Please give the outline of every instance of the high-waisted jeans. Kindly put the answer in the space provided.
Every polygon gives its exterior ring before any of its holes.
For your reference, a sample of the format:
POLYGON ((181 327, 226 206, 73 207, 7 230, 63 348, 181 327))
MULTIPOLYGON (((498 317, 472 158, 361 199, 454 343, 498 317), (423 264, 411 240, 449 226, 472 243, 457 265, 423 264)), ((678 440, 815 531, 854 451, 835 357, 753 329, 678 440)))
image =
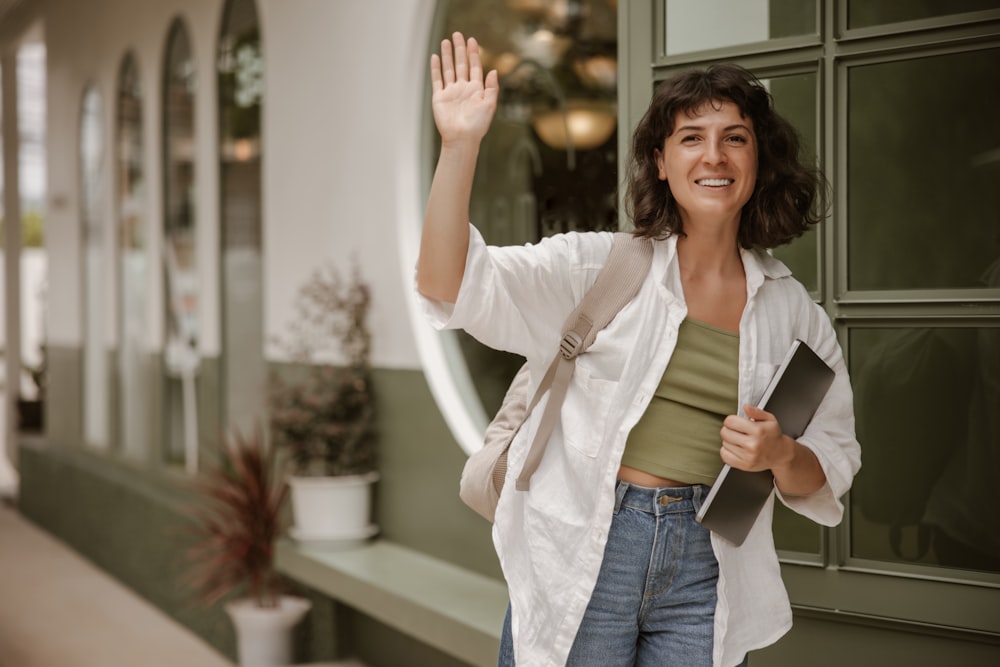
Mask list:
MULTIPOLYGON (((567 661, 568 667, 711 667, 712 661, 718 568, 710 540, 710 532, 695 521, 695 516, 709 488, 704 486, 649 488, 619 481, 616 490, 616 505, 602 565, 593 594, 567 661)), ((509 608, 502 635, 498 666, 514 666, 509 608)))

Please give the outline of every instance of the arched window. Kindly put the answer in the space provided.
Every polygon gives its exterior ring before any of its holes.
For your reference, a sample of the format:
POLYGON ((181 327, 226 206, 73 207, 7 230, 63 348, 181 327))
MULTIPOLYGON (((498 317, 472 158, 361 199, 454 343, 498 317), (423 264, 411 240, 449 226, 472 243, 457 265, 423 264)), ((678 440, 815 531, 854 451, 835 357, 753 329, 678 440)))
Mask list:
POLYGON ((144 371, 144 342, 147 334, 145 305, 148 269, 146 220, 144 215, 146 190, 145 184, 141 86, 135 58, 129 53, 123 60, 119 71, 116 116, 116 207, 119 241, 119 338, 118 361, 118 440, 121 451, 129 458, 140 459, 147 455, 149 438, 146 407, 148 398, 146 375, 144 371))
POLYGON ((106 301, 107 289, 106 274, 107 212, 105 204, 105 147, 101 98, 95 87, 89 85, 82 96, 79 142, 80 204, 83 262, 82 298, 83 302, 83 405, 84 441, 86 446, 107 451, 110 442, 109 427, 109 374, 105 320, 108 305, 106 301))
POLYGON ((164 454, 169 463, 183 462, 189 471, 197 470, 198 421, 195 382, 199 361, 198 352, 199 331, 198 308, 197 225, 195 208, 196 188, 194 169, 195 128, 194 123, 195 93, 195 68, 187 29, 178 18, 171 26, 167 39, 163 80, 163 169, 164 235, 163 242, 166 294, 165 302, 167 329, 166 334, 164 404, 164 454))
MULTIPOLYGON (((470 208, 471 219, 490 244, 530 243, 555 233, 577 230, 612 230, 618 228, 617 71, 617 16, 614 4, 603 0, 579 0, 559 3, 499 0, 457 0, 444 4, 446 15, 436 22, 441 31, 431 38, 432 50, 456 29, 476 37, 481 44, 485 70, 498 69, 501 91, 497 113, 482 146, 470 208)), ((443 373, 457 387, 473 387, 475 392, 458 389, 455 395, 474 398, 463 405, 443 400, 442 411, 465 410, 472 421, 485 426, 486 416, 494 414, 513 375, 523 359, 487 348, 462 332, 446 332, 440 335, 450 369, 427 369, 431 373, 443 373)), ((461 433, 456 433, 463 447, 470 449, 476 445, 461 433)), ((438 136, 428 115, 435 143, 438 136)), ((437 143, 430 157, 436 161, 437 143)))
POLYGON ((222 424, 248 431, 264 402, 263 392, 266 384, 266 368, 263 355, 262 273, 261 268, 261 106, 264 90, 261 42, 254 0, 228 0, 224 11, 217 57, 220 164, 222 339, 221 388, 222 424))

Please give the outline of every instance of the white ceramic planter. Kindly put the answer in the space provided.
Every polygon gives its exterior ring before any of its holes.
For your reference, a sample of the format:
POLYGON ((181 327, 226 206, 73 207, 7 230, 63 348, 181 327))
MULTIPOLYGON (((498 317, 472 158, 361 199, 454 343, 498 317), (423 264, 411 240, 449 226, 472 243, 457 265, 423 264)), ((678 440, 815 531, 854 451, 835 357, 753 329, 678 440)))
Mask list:
POLYGON ((345 546, 367 539, 377 533, 377 527, 371 521, 372 484, 379 479, 378 473, 373 472, 363 475, 324 477, 303 477, 293 476, 289 478, 294 526, 288 531, 295 540, 316 545, 345 546))
POLYGON ((253 600, 245 598, 227 604, 225 608, 235 627, 236 631, 239 667, 285 667, 293 661, 291 635, 292 629, 304 616, 311 607, 311 602, 303 598, 288 596, 282 596, 277 607, 265 608, 257 606, 253 600))

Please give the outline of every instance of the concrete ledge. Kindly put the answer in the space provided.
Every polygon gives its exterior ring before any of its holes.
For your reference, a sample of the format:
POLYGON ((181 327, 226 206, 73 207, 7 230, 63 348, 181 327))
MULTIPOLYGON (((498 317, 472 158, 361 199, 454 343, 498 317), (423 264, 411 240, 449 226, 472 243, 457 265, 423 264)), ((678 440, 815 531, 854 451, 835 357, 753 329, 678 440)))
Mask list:
POLYGON ((280 572, 429 645, 472 665, 491 667, 495 665, 502 622, 508 600, 506 587, 504 583, 408 548, 380 539, 356 548, 335 550, 313 547, 283 539, 276 546, 276 565, 280 572))

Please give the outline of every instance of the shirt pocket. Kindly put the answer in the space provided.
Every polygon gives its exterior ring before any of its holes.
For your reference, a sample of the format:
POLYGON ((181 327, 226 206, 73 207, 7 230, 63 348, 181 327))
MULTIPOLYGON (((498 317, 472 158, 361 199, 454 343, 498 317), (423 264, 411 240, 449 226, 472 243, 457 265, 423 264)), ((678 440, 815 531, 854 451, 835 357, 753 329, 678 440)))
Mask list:
POLYGON ((596 457, 601 447, 613 398, 618 382, 596 378, 584 367, 578 365, 567 392, 566 402, 562 414, 562 425, 565 442, 569 448, 591 458, 596 457))

